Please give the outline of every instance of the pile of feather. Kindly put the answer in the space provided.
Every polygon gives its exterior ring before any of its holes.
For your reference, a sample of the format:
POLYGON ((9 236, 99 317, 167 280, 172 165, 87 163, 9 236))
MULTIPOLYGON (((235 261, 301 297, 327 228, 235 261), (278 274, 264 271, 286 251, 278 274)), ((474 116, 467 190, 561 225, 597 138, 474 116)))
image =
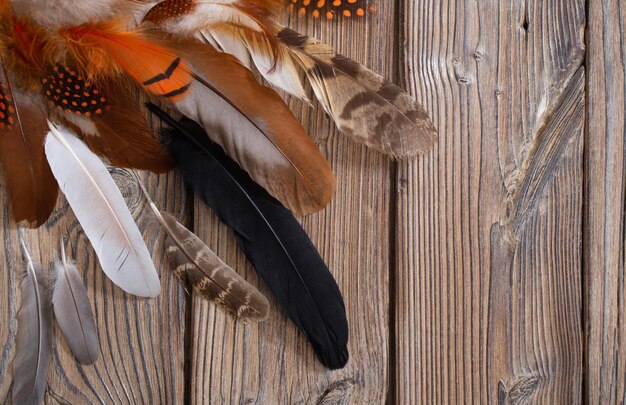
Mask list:
MULTIPOLYGON (((39 227, 54 210, 59 189, 63 192, 111 281, 128 293, 151 298, 159 294, 160 281, 141 234, 105 164, 163 173, 178 167, 189 185, 235 233, 238 244, 290 319, 303 331, 321 362, 331 369, 344 367, 348 359, 348 328, 342 294, 326 265, 294 216, 322 210, 333 197, 336 183, 329 164, 273 87, 305 101, 314 97, 343 134, 395 158, 411 158, 433 146, 437 132, 421 106, 393 84, 323 44, 277 24, 275 16, 288 6, 280 0, 167 0, 160 2, 121 0, 0 0, 0 157, 5 173, 13 217, 22 226, 39 227), (148 125, 137 92, 153 100, 146 106, 167 124, 168 129, 156 135, 148 125), (271 87, 263 86, 256 78, 261 76, 271 87)), ((50 298, 44 288, 47 283, 29 258, 23 275, 14 376, 14 403, 41 402, 46 382, 53 312, 63 330, 84 332, 67 339, 79 362, 92 363, 98 356, 100 346, 79 270, 62 253, 50 298)), ((194 291, 244 319, 263 320, 270 309, 266 298, 215 255, 202 241, 170 215, 160 210, 143 191, 168 238, 167 252, 176 277, 192 285, 194 291)))

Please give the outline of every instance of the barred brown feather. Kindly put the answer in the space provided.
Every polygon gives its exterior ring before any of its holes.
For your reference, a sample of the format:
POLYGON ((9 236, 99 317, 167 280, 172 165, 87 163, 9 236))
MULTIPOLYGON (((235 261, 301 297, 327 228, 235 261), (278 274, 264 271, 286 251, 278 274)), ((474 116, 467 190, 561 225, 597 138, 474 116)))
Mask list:
POLYGON ((257 289, 246 281, 227 265, 194 234, 177 221, 173 216, 160 210, 150 201, 151 208, 168 235, 166 242, 168 246, 166 251, 171 264, 174 268, 174 275, 181 281, 189 281, 194 291, 204 298, 217 304, 239 318, 260 321, 268 317, 269 311, 269 302, 257 289))
POLYGON ((337 53, 330 47, 285 27, 278 34, 278 39, 291 49, 293 57, 304 69, 317 97, 326 111, 334 120, 341 132, 361 143, 397 158, 410 158, 430 149, 436 141, 437 132, 427 113, 419 103, 397 86, 351 59, 337 53))

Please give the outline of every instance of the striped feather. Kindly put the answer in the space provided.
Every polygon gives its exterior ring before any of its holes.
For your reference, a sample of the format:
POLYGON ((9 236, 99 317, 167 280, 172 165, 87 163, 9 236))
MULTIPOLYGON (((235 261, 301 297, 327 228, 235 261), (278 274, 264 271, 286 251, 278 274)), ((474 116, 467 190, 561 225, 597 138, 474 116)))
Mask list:
POLYGON ((166 212, 159 210, 149 197, 145 188, 144 193, 154 214, 168 235, 166 241, 168 245, 166 250, 170 261, 174 268, 174 276, 182 282, 189 281, 194 291, 206 299, 215 303, 239 318, 259 321, 267 318, 269 311, 269 304, 266 298, 253 286, 246 281, 227 265, 194 234, 177 221, 174 217, 166 212))
POLYGON ((396 158, 411 158, 430 149, 437 139, 437 132, 431 120, 421 105, 397 86, 356 62, 337 53, 330 47, 321 43, 314 39, 300 34, 288 28, 283 28, 278 34, 279 41, 289 47, 294 59, 304 69, 317 98, 342 132, 356 141, 396 158))

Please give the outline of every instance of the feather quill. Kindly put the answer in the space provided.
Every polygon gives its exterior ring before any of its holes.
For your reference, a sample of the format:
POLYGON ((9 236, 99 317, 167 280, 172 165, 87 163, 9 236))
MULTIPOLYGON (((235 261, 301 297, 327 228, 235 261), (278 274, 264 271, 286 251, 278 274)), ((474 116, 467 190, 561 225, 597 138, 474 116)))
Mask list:
POLYGON ((117 186, 104 165, 97 156, 90 151, 83 142, 70 132, 50 124, 51 130, 46 139, 45 150, 50 166, 75 214, 98 255, 102 269, 113 282, 125 291, 138 296, 153 297, 159 294, 160 288, 159 278, 144 241, 117 186))
POLYGON ((54 313, 61 330, 67 339, 70 349, 79 362, 84 365, 90 365, 96 362, 100 355, 100 344, 93 314, 83 282, 74 261, 67 261, 63 244, 61 242, 61 261, 55 262, 54 266, 56 274, 52 298, 54 313))
POLYGON ((309 238, 291 213, 250 178, 235 162, 228 158, 219 146, 210 142, 199 125, 185 118, 177 122, 155 106, 149 105, 152 110, 174 127, 166 141, 173 157, 181 169, 186 180, 198 194, 216 213, 221 220, 233 229, 239 245, 292 321, 304 332, 321 362, 332 370, 343 367, 348 359, 347 343, 348 337, 348 327, 342 295, 333 277, 309 238))
POLYGON ((16 352, 13 364, 13 374, 14 382, 12 396, 12 403, 17 404, 43 404, 52 349, 52 310, 40 270, 34 265, 24 242, 20 235, 20 240, 26 263, 26 273, 21 281, 22 301, 18 315, 18 328, 16 336, 16 352))
POLYGON ((260 321, 268 317, 269 311, 269 304, 266 298, 253 286, 240 276, 230 267, 226 264, 195 235, 181 224, 171 215, 166 212, 159 210, 149 196, 145 188, 141 185, 153 213, 168 235, 166 241, 168 245, 166 250, 171 263, 174 267, 174 275, 181 281, 189 280, 195 292, 206 299, 215 303, 239 318, 260 321))

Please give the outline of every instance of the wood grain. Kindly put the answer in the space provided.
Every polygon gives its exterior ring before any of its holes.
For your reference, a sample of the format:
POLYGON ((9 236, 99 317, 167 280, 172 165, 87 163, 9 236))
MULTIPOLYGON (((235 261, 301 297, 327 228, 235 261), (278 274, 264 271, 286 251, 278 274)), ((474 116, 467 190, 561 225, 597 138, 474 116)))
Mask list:
MULTIPOLYGON (((68 255, 76 260, 83 277, 95 316, 102 350, 102 358, 93 366, 81 366, 75 360, 60 329, 55 326, 53 359, 49 374, 46 402, 67 404, 94 403, 181 403, 184 396, 183 351, 179 349, 184 346, 185 295, 179 285, 163 267, 163 235, 151 218, 138 184, 141 180, 162 207, 181 216, 185 204, 182 183, 178 175, 148 175, 126 170, 111 168, 111 173, 121 189, 143 233, 162 279, 162 293, 157 299, 148 300, 130 296, 112 284, 99 267, 91 246, 63 196, 59 198, 57 209, 47 223, 39 229, 25 231, 25 239, 34 260, 47 267, 59 256, 60 240, 64 237, 68 255)), ((14 354, 14 338, 17 326, 15 314, 20 302, 19 279, 23 263, 18 247, 18 231, 10 219, 6 195, 3 191, 2 230, 3 254, 2 289, 5 298, 0 305, 3 325, 10 325, 0 331, 1 356, 0 403, 10 403, 11 364, 14 354)))
POLYGON ((625 237, 624 230, 626 162, 626 114, 626 6, 621 0, 589 1, 588 52, 586 64, 589 73, 587 86, 588 90, 587 118, 588 124, 586 143, 586 193, 584 261, 585 324, 585 377, 584 390, 586 403, 622 403, 626 401, 626 304, 624 296, 626 259, 624 255, 625 237))
MULTIPOLYGON (((350 329, 349 348, 351 358, 346 368, 335 372, 328 371, 317 361, 306 339, 283 314, 275 301, 270 299, 271 310, 269 319, 260 325, 241 325, 198 298, 193 301, 191 368, 192 403, 314 404, 383 403, 387 398, 389 365, 389 268, 390 162, 382 155, 355 144, 339 134, 323 115, 318 103, 311 109, 293 101, 292 106, 305 122, 309 132, 331 164, 338 180, 338 190, 330 206, 321 212, 302 219, 302 224, 325 260, 344 294, 350 329)), ((388 77, 393 63, 393 1, 377 1, 378 15, 363 21, 345 19, 338 22, 311 20, 292 21, 293 28, 337 47, 339 51, 388 77)), ((219 223, 208 209, 197 202, 195 212, 195 230, 223 259, 256 285, 260 282, 237 248, 232 232, 219 223)), ((261 285, 262 292, 268 293, 267 287, 261 285)))
MULTIPOLYGON (((312 109, 297 101, 289 102, 335 170, 339 187, 332 204, 322 212, 300 220, 344 292, 350 326, 350 361, 344 370, 329 372, 317 360, 308 343, 272 300, 270 318, 262 324, 243 324, 201 299, 187 294, 163 262, 164 236, 146 209, 137 181, 143 182, 158 205, 188 225, 231 266, 268 296, 269 292, 237 247, 233 234, 202 203, 187 193, 178 172, 159 176, 111 168, 144 234, 164 284, 161 296, 152 300, 132 298, 113 285, 100 270, 88 241, 62 196, 53 217, 41 229, 24 233, 33 258, 47 266, 57 257, 60 237, 65 237, 67 251, 77 259, 95 313, 103 354, 96 366, 78 366, 59 329, 55 328, 55 345, 46 403, 387 404, 454 403, 626 403, 626 327, 624 214, 626 210, 626 8, 621 0, 523 0, 506 2, 435 0, 376 1, 377 12, 363 20, 290 20, 291 27, 320 39, 399 84, 421 100, 434 119, 440 135, 439 147, 414 162, 394 162, 341 136, 315 103, 312 109)), ((0 250, 0 403, 10 403, 20 275, 23 267, 15 224, 11 222, 5 184, 0 181, 0 250)))
POLYGON ((581 156, 584 100, 583 41, 585 2, 532 1, 510 2, 405 0, 401 6, 400 43, 406 45, 400 54, 401 78, 434 116, 440 135, 439 148, 417 162, 401 164, 397 175, 398 195, 396 297, 396 403, 455 403, 464 401, 514 403, 526 400, 569 403, 581 400, 581 327, 580 263, 582 183, 581 156))

